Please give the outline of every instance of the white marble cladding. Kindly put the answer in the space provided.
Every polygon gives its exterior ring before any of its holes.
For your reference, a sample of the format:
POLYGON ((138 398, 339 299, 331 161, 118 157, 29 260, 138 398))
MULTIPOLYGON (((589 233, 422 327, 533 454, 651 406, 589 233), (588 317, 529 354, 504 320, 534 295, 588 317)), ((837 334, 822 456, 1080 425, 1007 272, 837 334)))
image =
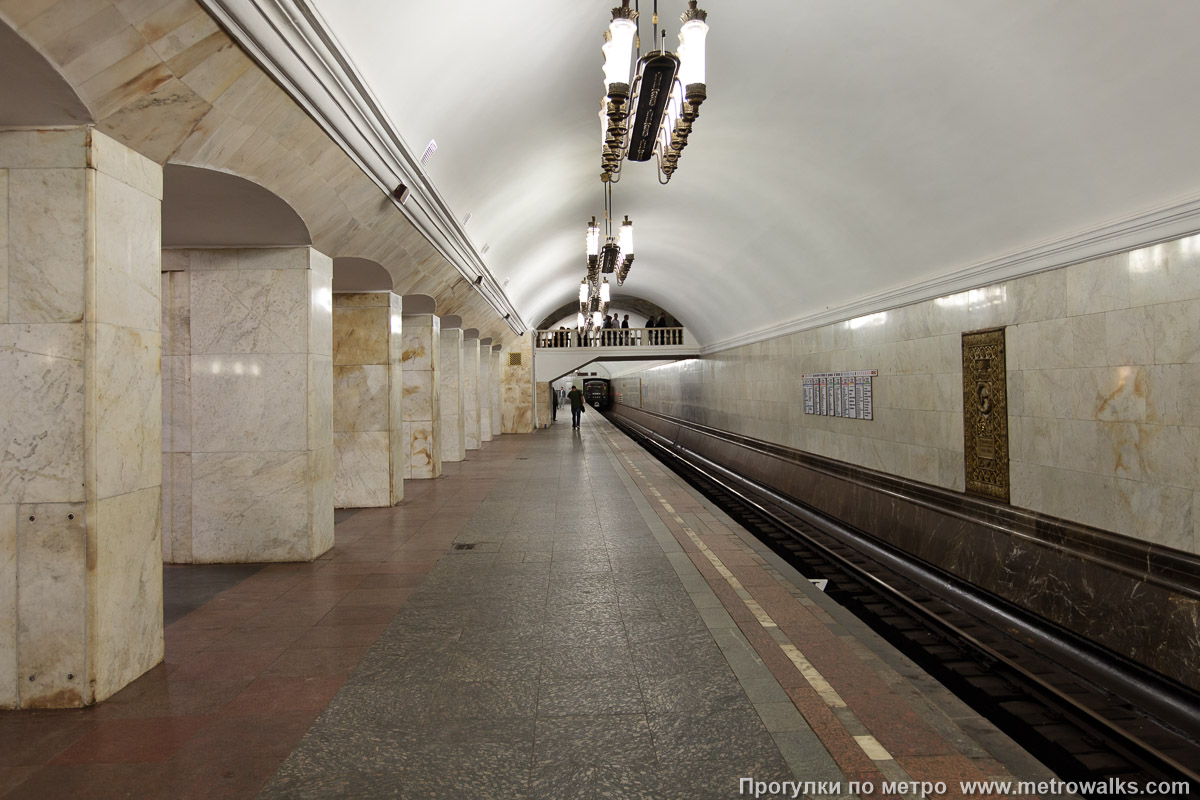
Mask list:
POLYGON ((502 394, 501 388, 503 371, 502 366, 502 353, 493 346, 493 351, 491 355, 491 410, 493 439, 503 433, 502 394))
POLYGON ((439 396, 441 420, 440 429, 442 462, 457 462, 465 459, 465 434, 463 412, 462 370, 463 366, 463 331, 458 328, 442 330, 440 336, 440 392, 439 396))
POLYGON ((480 442, 485 443, 491 441, 493 437, 492 416, 492 407, 493 401, 492 384, 499 376, 494 372, 490 345, 481 343, 477 389, 479 409, 480 442))
POLYGON ((308 247, 270 249, 180 250, 164 252, 162 316, 166 339, 163 375, 163 556, 172 563, 223 563, 312 560, 332 546, 334 469, 331 259, 308 247))
POLYGON ((499 353, 495 354, 499 365, 501 377, 499 389, 503 433, 528 433, 533 431, 534 427, 533 334, 531 331, 520 337, 519 343, 499 353), (520 364, 513 364, 511 355, 520 355, 520 364))
POLYGON ((1200 552, 1200 237, 1194 236, 733 349, 640 373, 646 387, 645 408, 956 490, 964 488, 960 333, 995 326, 1007 328, 1012 504, 1192 552, 1200 552), (863 368, 880 369, 874 387, 875 421, 868 422, 802 414, 800 373, 863 368))
POLYGON ((478 397, 480 354, 480 346, 478 338, 464 339, 463 345, 462 376, 464 436, 465 450, 476 450, 480 448, 479 401, 478 397))
POLYGON ((401 441, 407 443, 404 477, 420 479, 437 478, 442 472, 442 460, 440 440, 440 319, 434 314, 404 314, 403 319, 402 344, 403 383, 402 433, 401 441))
POLYGON ((402 405, 403 380, 401 359, 402 339, 401 296, 389 292, 335 294, 333 316, 334 432, 334 503, 337 508, 392 506, 403 498, 403 454, 393 452, 393 442, 402 443, 402 405))
POLYGON ((81 705, 105 699, 161 660, 163 654, 160 528, 161 424, 159 259, 161 167, 90 128, 0 131, 0 441, 0 654, 0 707, 56 707, 81 705))

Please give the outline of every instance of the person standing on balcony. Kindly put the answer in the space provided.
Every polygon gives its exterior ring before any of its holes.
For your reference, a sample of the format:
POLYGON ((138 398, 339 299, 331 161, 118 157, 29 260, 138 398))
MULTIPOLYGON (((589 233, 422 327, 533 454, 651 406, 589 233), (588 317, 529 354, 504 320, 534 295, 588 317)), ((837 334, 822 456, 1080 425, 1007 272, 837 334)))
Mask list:
POLYGON ((668 323, 664 313, 660 313, 656 324, 656 328, 660 329, 659 339, 659 343, 664 345, 672 343, 667 338, 671 335, 665 330, 668 326, 668 323))
POLYGON ((646 344, 654 344, 654 336, 653 329, 655 326, 655 318, 651 315, 646 322, 645 327, 647 329, 646 336, 646 344))
POLYGON ((627 346, 629 343, 629 315, 625 314, 620 326, 623 331, 621 335, 621 343, 627 346))

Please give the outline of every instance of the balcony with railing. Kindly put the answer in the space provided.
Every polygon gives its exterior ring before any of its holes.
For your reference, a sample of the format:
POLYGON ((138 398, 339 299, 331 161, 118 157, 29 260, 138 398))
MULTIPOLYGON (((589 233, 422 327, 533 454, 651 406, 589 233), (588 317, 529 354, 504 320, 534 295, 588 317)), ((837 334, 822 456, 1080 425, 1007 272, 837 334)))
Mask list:
POLYGON ((673 360, 698 356, 698 346, 684 327, 680 327, 595 329, 583 331, 563 328, 537 330, 534 341, 534 369, 536 381, 553 380, 593 361, 642 361, 673 360))
POLYGON ((685 328, 680 327, 622 328, 578 330, 566 329, 538 330, 536 338, 536 349, 593 348, 614 348, 618 349, 676 347, 688 345, 685 328))

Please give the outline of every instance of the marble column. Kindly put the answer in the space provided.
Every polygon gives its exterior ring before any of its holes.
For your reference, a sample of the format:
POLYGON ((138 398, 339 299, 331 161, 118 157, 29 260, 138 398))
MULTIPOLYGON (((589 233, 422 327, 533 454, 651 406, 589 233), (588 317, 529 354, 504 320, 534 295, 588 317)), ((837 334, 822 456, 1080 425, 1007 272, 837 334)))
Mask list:
POLYGON ((167 300, 163 309, 167 339, 164 375, 164 555, 172 563, 231 563, 312 561, 333 545, 333 403, 331 259, 309 247, 288 248, 167 250, 162 253, 167 300))
POLYGON ((477 389, 478 395, 480 438, 481 442, 489 442, 493 439, 492 416, 492 396, 491 385, 495 376, 492 370, 491 345, 491 338, 480 339, 480 352, 477 389))
POLYGON ((552 407, 551 394, 552 390, 548 382, 543 381, 535 383, 535 427, 540 428, 546 428, 551 424, 552 418, 552 407))
POLYGON ((462 368, 463 360, 463 332, 459 327, 441 330, 440 359, 440 369, 441 453, 443 462, 458 462, 465 460, 465 436, 463 412, 462 368))
POLYGON ((480 433, 478 387, 480 356, 480 345, 477 336, 468 330, 464 335, 462 370, 463 412, 465 450, 478 450, 481 444, 480 433))
POLYGON ((408 443, 405 449, 406 458, 405 478, 421 479, 436 478, 442 474, 442 463, 440 437, 440 320, 434 313, 403 314, 402 348, 403 380, 403 441, 408 443))
POLYGON ((528 332, 520 337, 519 343, 507 349, 501 360, 501 395, 502 429, 503 433, 532 433, 534 422, 534 392, 532 346, 533 342, 533 332, 528 332))
POLYGON ((333 344, 334 508, 385 507, 394 505, 403 499, 403 453, 406 442, 403 435, 402 414, 403 390, 401 296, 389 292, 341 293, 333 295, 333 344))
POLYGON ((0 131, 0 442, 0 708, 77 707, 105 699, 163 659, 160 493, 161 489, 160 264, 162 174, 160 166, 89 127, 68 129, 0 131))
POLYGON ((503 431, 502 416, 501 382, 502 371, 501 362, 501 354, 502 346, 498 344, 493 344, 491 356, 492 361, 490 386, 491 392, 491 410, 493 438, 498 437, 503 431))

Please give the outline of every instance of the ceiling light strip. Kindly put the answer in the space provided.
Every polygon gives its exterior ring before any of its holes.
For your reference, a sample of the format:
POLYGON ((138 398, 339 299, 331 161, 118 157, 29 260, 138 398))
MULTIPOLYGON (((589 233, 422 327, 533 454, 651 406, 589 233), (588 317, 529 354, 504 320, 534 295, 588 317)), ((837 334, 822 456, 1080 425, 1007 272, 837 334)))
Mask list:
POLYGON ((523 333, 528 326, 496 281, 441 194, 425 174, 418 157, 406 145, 324 21, 305 0, 200 0, 203 6, 288 93, 387 195, 400 182, 413 190, 408 202, 397 208, 463 277, 473 284, 480 275, 485 279, 478 286, 481 295, 517 335, 523 333))

